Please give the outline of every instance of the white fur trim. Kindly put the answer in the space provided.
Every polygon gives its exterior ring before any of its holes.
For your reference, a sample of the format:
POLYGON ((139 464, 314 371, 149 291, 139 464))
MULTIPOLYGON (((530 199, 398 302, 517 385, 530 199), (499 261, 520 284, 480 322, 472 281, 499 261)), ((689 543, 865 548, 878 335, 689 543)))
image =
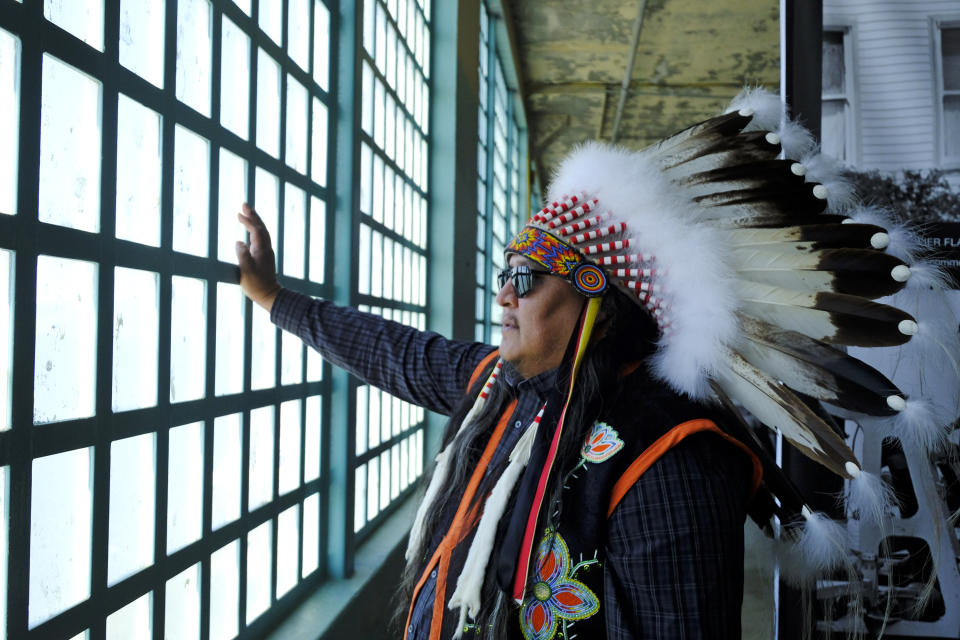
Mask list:
POLYGON ((627 221, 631 253, 655 253, 659 272, 658 283, 662 285, 664 315, 671 328, 661 339, 653 364, 654 373, 680 392, 699 398, 708 396, 708 377, 720 368, 725 347, 737 337, 735 310, 738 302, 732 285, 733 272, 727 261, 727 249, 719 230, 700 222, 705 210, 684 197, 680 189, 666 179, 655 158, 651 154, 586 142, 563 161, 551 186, 548 197, 553 201, 564 193, 579 191, 600 199, 598 208, 612 212, 614 221, 627 221))
POLYGON ((536 421, 529 426, 515 446, 510 455, 509 464, 502 474, 484 505, 483 513, 463 567, 457 581, 457 586, 448 603, 448 609, 453 610, 459 608, 459 622, 453 638, 459 639, 463 632, 467 617, 475 619, 479 612, 482 587, 494 541, 498 524, 505 510, 507 502, 520 475, 528 462, 539 423, 536 421))

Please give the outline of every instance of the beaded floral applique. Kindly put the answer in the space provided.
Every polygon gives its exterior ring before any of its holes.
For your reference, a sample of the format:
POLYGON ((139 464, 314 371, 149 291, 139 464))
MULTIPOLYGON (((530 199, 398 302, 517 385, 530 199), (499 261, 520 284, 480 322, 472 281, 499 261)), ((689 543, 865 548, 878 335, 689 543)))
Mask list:
POLYGON ((624 442, 610 425, 604 422, 598 421, 594 423, 590 433, 585 440, 582 450, 582 456, 584 460, 594 463, 601 463, 607 460, 623 448, 624 442))
POLYGON ((536 559, 536 572, 533 576, 534 583, 530 589, 520 612, 520 626, 525 640, 549 640, 557 634, 558 627, 562 627, 562 637, 567 638, 567 629, 574 621, 586 619, 599 611, 599 599, 586 585, 575 579, 577 573, 599 563, 596 557, 572 564, 567 544, 557 532, 548 530, 539 546, 536 559))

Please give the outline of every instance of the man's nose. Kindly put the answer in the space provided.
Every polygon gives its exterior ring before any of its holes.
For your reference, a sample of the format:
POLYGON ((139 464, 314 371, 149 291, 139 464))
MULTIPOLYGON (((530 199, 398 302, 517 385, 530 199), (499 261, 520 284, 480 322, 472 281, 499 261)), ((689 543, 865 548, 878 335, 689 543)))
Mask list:
POLYGON ((516 306, 517 297, 516 292, 512 284, 512 280, 508 278, 503 287, 500 288, 495 299, 497 304, 502 307, 516 306))

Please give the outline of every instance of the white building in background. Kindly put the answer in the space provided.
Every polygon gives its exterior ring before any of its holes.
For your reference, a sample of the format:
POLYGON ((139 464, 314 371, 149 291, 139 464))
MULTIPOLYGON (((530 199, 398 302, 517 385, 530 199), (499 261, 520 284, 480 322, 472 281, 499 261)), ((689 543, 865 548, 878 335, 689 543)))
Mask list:
POLYGON ((952 184, 960 189, 960 0, 823 0, 824 33, 822 138, 825 151, 860 169, 873 169, 890 172, 906 169, 942 169, 952 184))

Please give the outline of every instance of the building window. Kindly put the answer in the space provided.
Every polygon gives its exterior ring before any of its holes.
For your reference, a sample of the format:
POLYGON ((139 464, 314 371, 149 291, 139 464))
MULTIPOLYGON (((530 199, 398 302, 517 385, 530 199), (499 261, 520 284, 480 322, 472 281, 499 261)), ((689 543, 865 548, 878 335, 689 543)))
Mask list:
POLYGON ((942 153, 943 161, 952 166, 960 165, 960 26, 955 25, 950 27, 940 26, 940 61, 942 88, 942 137, 943 142, 942 153))
POLYGON ((331 12, 323 0, 153 0, 0 2, 0 595, 0 638, 257 638, 323 576, 326 553, 319 530, 327 473, 321 466, 320 447, 329 392, 320 359, 274 327, 265 313, 245 300, 236 282, 234 242, 244 237, 235 215, 242 200, 254 201, 274 236, 280 272, 288 284, 311 295, 331 297, 326 275, 328 128, 333 103, 330 98, 331 12))
POLYGON ((823 33, 821 146, 823 152, 845 163, 854 163, 853 144, 854 134, 852 104, 852 67, 850 60, 849 31, 845 29, 825 29, 823 33))
POLYGON ((518 123, 516 92, 508 87, 502 55, 498 49, 495 25, 500 19, 490 14, 486 2, 482 2, 480 9, 478 142, 478 163, 477 267, 475 340, 499 345, 501 308, 495 303, 495 271, 503 266, 503 253, 505 246, 527 218, 527 210, 521 210, 521 158, 526 158, 521 139, 522 131, 518 123))
MULTIPOLYGON (((358 273, 355 300, 360 308, 424 330, 426 323, 428 152, 430 80, 430 0, 364 0, 363 5, 363 33, 358 55, 361 61, 361 130, 359 135, 360 185, 359 211, 355 212, 359 227, 358 273)), ((354 476, 353 530, 357 541, 364 539, 413 488, 415 480, 423 473, 425 411, 371 386, 355 382, 354 395, 356 405, 355 444, 351 465, 354 476)))

